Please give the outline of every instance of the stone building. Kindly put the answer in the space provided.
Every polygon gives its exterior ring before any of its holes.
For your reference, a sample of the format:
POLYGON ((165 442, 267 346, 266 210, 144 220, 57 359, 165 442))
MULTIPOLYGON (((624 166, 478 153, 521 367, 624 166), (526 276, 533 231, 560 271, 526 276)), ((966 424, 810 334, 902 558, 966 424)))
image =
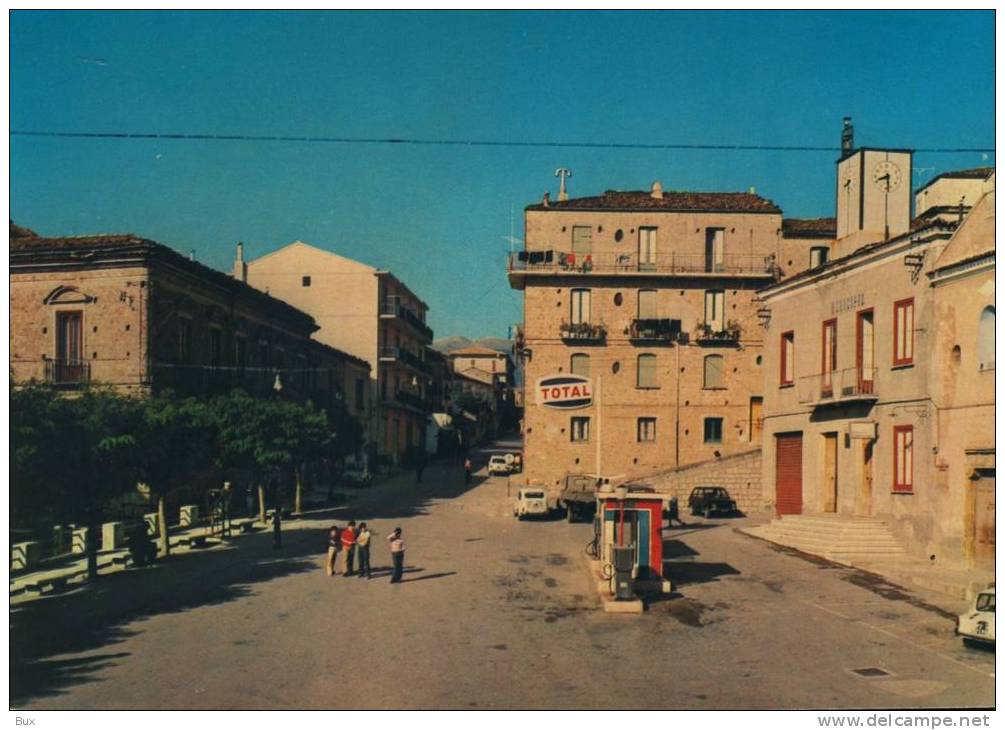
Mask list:
POLYGON ((34 379, 71 391, 94 381, 126 392, 149 393, 169 388, 182 395, 212 395, 238 386, 258 395, 275 394, 277 383, 284 397, 309 398, 326 407, 343 398, 351 414, 359 416, 367 409, 366 396, 355 384, 369 378, 366 362, 310 338, 317 327, 310 315, 154 241, 128 234, 72 237, 43 237, 12 224, 10 231, 10 367, 16 383, 34 379))
POLYGON ((569 472, 625 478, 745 451, 759 442, 762 395, 762 338, 755 292, 784 273, 791 274, 811 265, 811 249, 823 240, 814 224, 798 221, 787 228, 778 206, 755 193, 702 193, 665 191, 657 181, 649 191, 609 191, 597 196, 568 199, 563 190, 558 201, 545 200, 525 210, 525 250, 510 255, 508 273, 511 286, 524 292, 524 320, 521 338, 524 374, 525 477, 530 481, 554 486, 569 472), (538 388, 542 378, 585 378, 593 398, 570 409, 546 402, 538 388))
POLYGON ((837 164, 836 234, 823 264, 765 287, 760 293, 765 308, 763 485, 765 502, 779 514, 814 514, 882 518, 909 553, 954 564, 987 554, 988 496, 994 485, 993 410, 993 172, 943 174, 921 189, 915 201, 920 213, 912 219, 910 150, 846 149, 837 164), (958 230, 963 195, 975 209, 958 230), (991 351, 990 362, 979 353, 991 351))
POLYGON ((372 456, 381 456, 397 464, 411 448, 421 448, 426 442, 425 431, 431 410, 427 395, 432 370, 426 360, 433 333, 426 323, 427 305, 393 274, 298 241, 251 261, 244 260, 243 245, 238 244, 233 276, 310 314, 319 326, 315 339, 351 354, 370 364, 369 396, 373 404, 366 426, 368 450, 372 456))

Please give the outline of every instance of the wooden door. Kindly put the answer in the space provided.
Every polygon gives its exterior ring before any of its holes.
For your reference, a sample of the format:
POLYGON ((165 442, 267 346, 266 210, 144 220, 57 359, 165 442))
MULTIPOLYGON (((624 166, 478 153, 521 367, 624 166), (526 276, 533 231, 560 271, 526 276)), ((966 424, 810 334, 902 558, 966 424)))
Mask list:
POLYGON ((802 513, 802 433, 780 434, 776 436, 776 514, 781 515, 802 513))
POLYGON ((989 476, 983 475, 975 483, 975 555, 978 567, 987 568, 994 568, 995 562, 995 478, 993 472, 989 476))
POLYGON ((837 511, 838 472, 837 471, 838 437, 837 433, 824 434, 824 511, 833 513, 837 511))
POLYGON ((861 516, 872 516, 871 502, 873 482, 873 440, 860 439, 859 461, 860 471, 859 492, 856 504, 856 515, 861 516))

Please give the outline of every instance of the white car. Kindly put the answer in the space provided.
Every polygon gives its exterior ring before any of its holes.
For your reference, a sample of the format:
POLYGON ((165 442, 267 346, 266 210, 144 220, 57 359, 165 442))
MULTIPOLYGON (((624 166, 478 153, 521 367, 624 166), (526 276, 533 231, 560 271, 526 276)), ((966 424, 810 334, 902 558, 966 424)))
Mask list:
POLYGON ((519 489, 516 501, 513 508, 514 514, 519 520, 529 515, 547 515, 549 512, 545 491, 540 489, 519 489))
POLYGON ((995 644, 995 588, 991 587, 978 593, 971 610, 957 617, 956 633, 963 638, 964 644, 995 644))
POLYGON ((490 457, 488 465, 488 474, 493 475, 497 474, 506 475, 513 472, 513 460, 511 456, 509 460, 504 455, 494 455, 490 457))

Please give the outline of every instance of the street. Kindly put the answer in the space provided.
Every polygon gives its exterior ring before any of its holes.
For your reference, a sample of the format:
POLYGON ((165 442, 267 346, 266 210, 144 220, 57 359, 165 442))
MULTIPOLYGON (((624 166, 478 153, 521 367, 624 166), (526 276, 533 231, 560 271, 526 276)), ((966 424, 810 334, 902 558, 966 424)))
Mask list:
POLYGON ((519 522, 512 516, 507 477, 486 477, 484 450, 473 457, 478 474, 466 488, 461 461, 431 462, 420 485, 408 472, 360 494, 348 504, 284 523, 283 550, 274 551, 269 531, 236 539, 226 547, 176 556, 151 568, 110 575, 91 589, 41 599, 11 610, 11 704, 22 709, 506 709, 644 708, 649 709, 963 707, 994 705, 994 652, 966 649, 953 634, 953 606, 916 592, 903 591, 867 574, 798 556, 733 531, 740 521, 689 518, 687 526, 665 532, 675 594, 638 616, 604 614, 589 576, 584 551, 593 527, 556 520, 519 522), (373 565, 381 569, 373 580, 326 576, 322 570, 328 525, 363 519, 374 529, 373 565), (388 583, 390 557, 384 535, 401 525, 406 545, 405 579, 399 586, 388 583))

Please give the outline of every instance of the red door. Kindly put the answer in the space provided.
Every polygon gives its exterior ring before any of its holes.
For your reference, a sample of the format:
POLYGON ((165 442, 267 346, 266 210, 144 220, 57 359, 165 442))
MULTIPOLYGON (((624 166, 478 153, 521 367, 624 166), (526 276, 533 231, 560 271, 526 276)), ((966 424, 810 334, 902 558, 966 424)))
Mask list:
POLYGON ((776 436, 776 514, 781 515, 792 514, 797 515, 802 513, 802 433, 782 434, 776 436))

